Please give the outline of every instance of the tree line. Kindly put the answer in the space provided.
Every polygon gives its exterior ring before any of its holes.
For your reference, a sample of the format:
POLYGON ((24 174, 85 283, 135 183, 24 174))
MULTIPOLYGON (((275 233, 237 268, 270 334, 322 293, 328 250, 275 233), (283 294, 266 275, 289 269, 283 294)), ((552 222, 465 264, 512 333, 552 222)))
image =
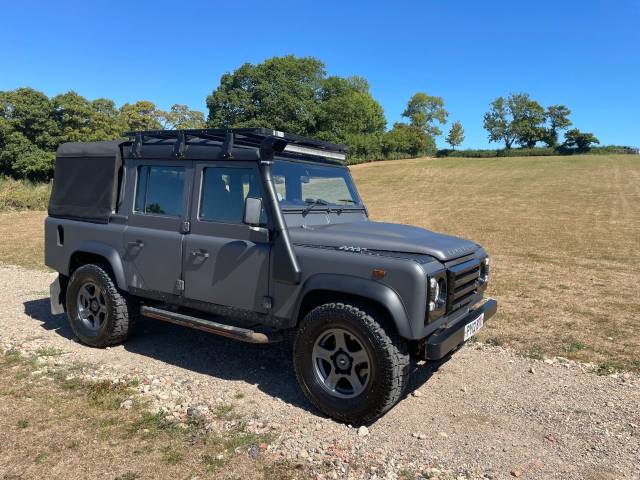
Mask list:
POLYGON ((49 98, 43 93, 30 88, 20 88, 10 91, 0 92, 0 174, 17 178, 28 178, 34 180, 45 180, 51 177, 55 150, 63 142, 108 140, 119 138, 126 130, 142 130, 172 128, 199 128, 205 126, 204 115, 183 105, 173 105, 169 111, 159 110, 154 103, 146 100, 125 104, 117 109, 113 100, 102 98, 91 101, 72 91, 49 98))
MULTIPOLYGON (((371 94, 368 81, 360 76, 344 77, 327 75, 324 63, 316 58, 288 56, 270 58, 259 64, 245 63, 232 72, 222 75, 219 85, 206 99, 208 115, 177 103, 164 112, 149 100, 126 103, 118 108, 112 100, 104 98, 89 100, 72 91, 49 98, 41 92, 28 88, 0 92, 0 175, 43 181, 51 177, 55 150, 62 142, 107 140, 121 137, 123 132, 130 130, 172 129, 214 127, 266 127, 348 145, 352 161, 415 157, 436 154, 436 137, 443 135, 441 128, 449 118, 443 98, 419 91, 410 97, 402 114, 403 121, 394 123, 389 130, 382 106, 371 94)), ((503 142, 507 150, 516 145, 531 147, 541 142, 557 148, 559 134, 566 129, 564 147, 586 149, 599 141, 591 134, 571 129, 570 110, 562 105, 552 105, 545 109, 527 94, 521 93, 495 99, 483 119, 491 142, 503 142)), ((464 142, 464 128, 458 120, 452 124, 444 140, 454 149, 464 142)))
POLYGON ((348 145, 351 157, 357 159, 397 158, 433 154, 436 149, 434 135, 440 134, 437 124, 446 123, 447 114, 443 99, 420 92, 411 97, 403 114, 407 121, 395 123, 390 130, 386 130, 387 123, 382 106, 373 98, 368 81, 360 76, 347 77, 327 76, 324 63, 312 57, 299 58, 292 56, 271 58, 258 65, 246 63, 234 71, 223 75, 219 86, 207 99, 209 125, 223 127, 255 127, 262 126, 348 145))
MULTIPOLYGON (((545 109, 541 104, 530 98, 529 94, 524 93, 510 94, 507 98, 499 97, 491 102, 490 109, 484 116, 483 126, 489 133, 489 141, 494 142, 504 142, 505 149, 511 149, 514 143, 527 148, 534 148, 538 142, 545 143, 548 147, 555 148, 559 147, 559 133, 572 125, 570 118, 571 110, 563 105, 551 105, 545 109)), ((600 144, 599 140, 591 132, 581 132, 578 128, 565 131, 565 140, 562 146, 585 151, 593 144, 600 144)))

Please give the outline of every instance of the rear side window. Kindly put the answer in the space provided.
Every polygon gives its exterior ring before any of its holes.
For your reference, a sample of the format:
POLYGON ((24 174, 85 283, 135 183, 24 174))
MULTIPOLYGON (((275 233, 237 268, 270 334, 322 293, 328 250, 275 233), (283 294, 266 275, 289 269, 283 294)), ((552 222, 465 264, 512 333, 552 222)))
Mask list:
POLYGON ((138 170, 137 182, 134 211, 140 213, 178 217, 183 216, 184 194, 185 172, 184 167, 174 166, 140 166, 138 170))
MULTIPOLYGON (((254 169, 242 168, 208 167, 203 169, 203 177, 199 213, 200 220, 239 224, 243 223, 244 205, 247 196, 262 198, 262 190, 260 184, 260 179, 254 169)), ((266 217, 263 209, 262 223, 266 223, 266 217)))

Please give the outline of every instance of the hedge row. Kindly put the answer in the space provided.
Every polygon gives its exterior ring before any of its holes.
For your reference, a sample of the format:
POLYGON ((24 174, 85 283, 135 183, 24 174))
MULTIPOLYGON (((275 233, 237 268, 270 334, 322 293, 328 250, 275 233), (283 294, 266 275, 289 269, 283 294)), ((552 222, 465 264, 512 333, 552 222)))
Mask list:
POLYGON ((555 148, 547 147, 503 149, 473 149, 461 150, 443 149, 438 151, 436 155, 438 157, 488 158, 501 157, 518 157, 541 156, 571 155, 576 154, 638 154, 639 150, 625 146, 604 146, 600 147, 593 147, 587 151, 582 151, 574 148, 560 147, 555 148))
POLYGON ((36 183, 26 180, 17 180, 10 178, 0 177, 0 211, 27 210, 46 210, 48 203, 51 190, 51 183, 36 183))

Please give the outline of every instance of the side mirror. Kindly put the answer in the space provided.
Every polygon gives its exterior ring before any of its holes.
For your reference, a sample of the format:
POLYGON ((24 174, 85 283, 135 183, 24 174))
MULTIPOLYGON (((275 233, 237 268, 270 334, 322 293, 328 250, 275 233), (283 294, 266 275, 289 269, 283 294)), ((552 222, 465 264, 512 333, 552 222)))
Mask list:
POLYGON ((260 225, 261 221, 262 203, 262 198, 248 197, 245 200, 244 211, 244 215, 243 220, 245 224, 252 225, 260 225))

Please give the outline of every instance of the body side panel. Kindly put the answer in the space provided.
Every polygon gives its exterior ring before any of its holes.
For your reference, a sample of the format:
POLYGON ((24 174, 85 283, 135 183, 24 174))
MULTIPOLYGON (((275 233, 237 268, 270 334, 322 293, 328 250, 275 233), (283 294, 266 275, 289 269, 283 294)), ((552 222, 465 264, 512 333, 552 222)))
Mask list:
POLYGON ((84 252, 99 255, 106 258, 109 262, 114 273, 115 279, 119 288, 127 290, 122 258, 123 254, 123 234, 125 226, 121 224, 99 224, 82 221, 48 217, 45 221, 45 264, 63 275, 69 275, 70 259, 75 252, 84 252))
POLYGON ((399 332, 407 338, 414 338, 418 331, 422 330, 425 312, 426 276, 421 266, 416 262, 409 260, 349 252, 331 249, 297 246, 295 250, 302 265, 303 277, 299 286, 280 282, 273 282, 272 288, 273 302, 273 316, 289 320, 291 327, 296 325, 299 306, 305 294, 315 289, 326 289, 370 298, 384 304, 393 316, 399 332), (387 271, 383 279, 374 279, 372 275, 373 269, 381 269, 387 271))

